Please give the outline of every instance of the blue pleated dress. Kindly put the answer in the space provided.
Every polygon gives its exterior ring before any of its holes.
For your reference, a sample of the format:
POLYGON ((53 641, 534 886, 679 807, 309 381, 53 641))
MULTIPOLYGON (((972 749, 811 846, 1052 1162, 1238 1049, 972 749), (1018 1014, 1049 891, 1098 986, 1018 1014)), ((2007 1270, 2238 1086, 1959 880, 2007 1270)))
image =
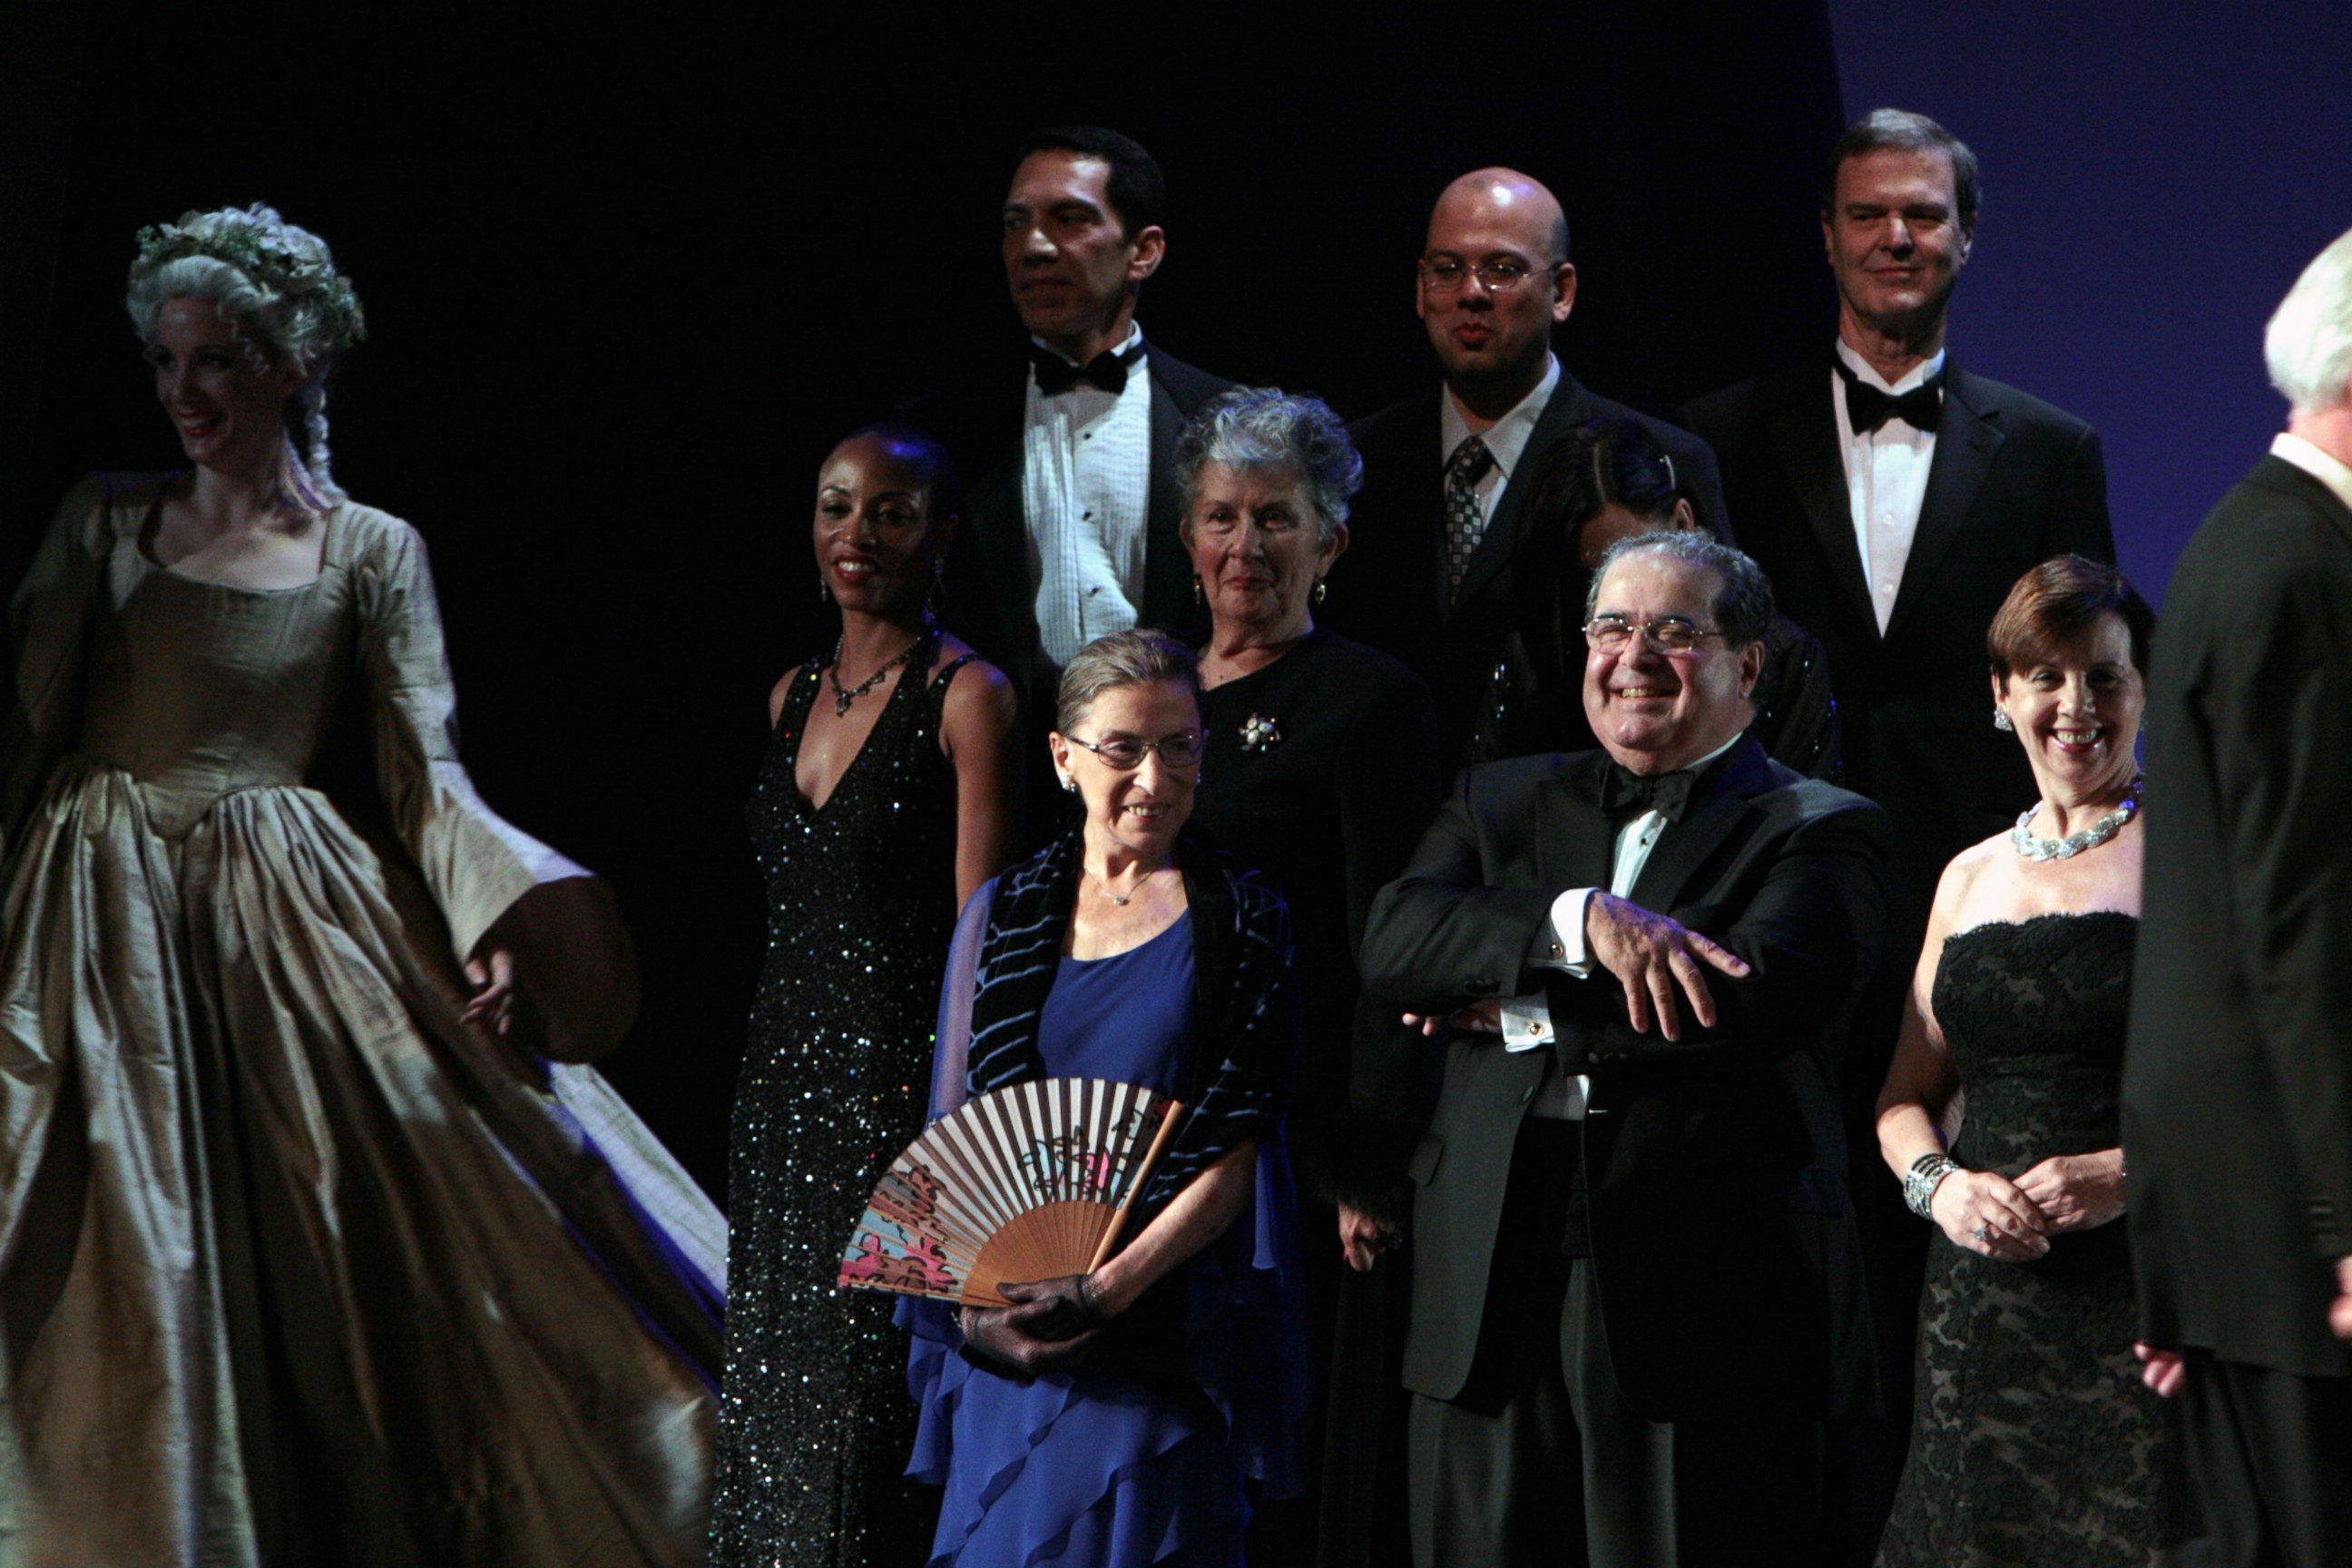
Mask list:
MULTIPOLYGON (((1181 1363, 1133 1376, 1087 1366, 1024 1382, 971 1364, 944 1304, 909 1300, 899 1316, 914 1335, 908 1384, 922 1414, 908 1474, 946 1488, 931 1566, 1116 1568, 1151 1564, 1224 1568, 1241 1563, 1249 1510, 1244 1478, 1273 1498, 1296 1494, 1295 1427, 1307 1393, 1298 1248, 1286 1153, 1278 1146, 1260 1147, 1253 1202, 1227 1232, 1158 1289, 1185 1291, 1181 1363)), ((1176 1093, 1193 1042, 1192 921, 1189 914, 1140 946, 1101 961, 1062 959, 1039 1022, 1039 1049, 1050 1076, 1105 1078, 1176 1093)))

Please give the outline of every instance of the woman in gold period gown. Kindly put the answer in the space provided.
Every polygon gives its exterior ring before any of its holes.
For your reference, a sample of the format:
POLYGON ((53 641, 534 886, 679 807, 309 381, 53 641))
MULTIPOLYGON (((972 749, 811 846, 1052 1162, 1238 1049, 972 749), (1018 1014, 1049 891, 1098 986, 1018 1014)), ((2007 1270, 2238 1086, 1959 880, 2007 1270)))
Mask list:
POLYGON ((144 236, 130 300, 192 468, 163 479, 91 478, 69 494, 15 601, 0 735, 0 1564, 632 1564, 698 1562, 707 1506, 723 1222, 597 1075, 529 1049, 526 1037, 572 1058, 616 1040, 635 1003, 625 939, 600 883, 487 810, 455 756, 453 693, 422 542, 404 522, 343 499, 324 471, 323 363, 357 333, 357 307, 318 240, 259 208, 198 215, 144 236), (325 767, 341 735, 364 736, 373 789, 337 792, 325 767))

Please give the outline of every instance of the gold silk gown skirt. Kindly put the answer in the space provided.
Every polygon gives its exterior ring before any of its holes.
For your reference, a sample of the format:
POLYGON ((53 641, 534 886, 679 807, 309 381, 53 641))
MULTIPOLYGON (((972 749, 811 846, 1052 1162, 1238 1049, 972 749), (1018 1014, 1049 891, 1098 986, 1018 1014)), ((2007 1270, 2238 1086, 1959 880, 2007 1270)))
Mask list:
POLYGON ((459 957, 524 894, 583 874, 485 809, 455 758, 451 692, 423 548, 404 523, 351 504, 330 514, 321 576, 308 587, 263 593, 188 581, 154 564, 142 542, 160 493, 153 482, 91 479, 70 497, 11 614, 15 668, 0 731, 0 1567, 310 1564, 508 1568, 698 1563, 706 1524, 724 1222, 601 1079, 463 1026, 459 957), (377 802, 344 806, 307 783, 339 725, 371 740, 377 802))

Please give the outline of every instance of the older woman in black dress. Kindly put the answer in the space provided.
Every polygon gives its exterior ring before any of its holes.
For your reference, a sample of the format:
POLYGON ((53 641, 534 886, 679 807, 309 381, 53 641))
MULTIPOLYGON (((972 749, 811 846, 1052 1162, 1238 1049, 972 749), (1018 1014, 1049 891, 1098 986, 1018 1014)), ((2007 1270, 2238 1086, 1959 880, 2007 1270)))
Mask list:
MULTIPOLYGON (((1379 1282, 1346 1287, 1341 1256, 1367 1269, 1403 1212, 1394 1182, 1405 1161, 1398 1142, 1419 1117, 1414 1037, 1392 1015, 1363 1002, 1354 956, 1372 896, 1403 868, 1440 795, 1435 708, 1424 684, 1398 661, 1316 626, 1324 577, 1348 545, 1348 502, 1360 482, 1361 464, 1336 415, 1314 397, 1238 387, 1205 404, 1178 440, 1174 472, 1186 504, 1182 529, 1213 628, 1201 655, 1207 748, 1195 816, 1223 847, 1266 872, 1286 894, 1296 924, 1304 1016, 1295 1125, 1312 1195, 1303 1215, 1318 1357, 1328 1358, 1336 1415, 1318 1501, 1327 1561, 1349 1560, 1339 1547, 1375 1517, 1374 1468, 1366 1438, 1376 1430, 1381 1375, 1379 1282)), ((1305 1562, 1306 1521, 1269 1509, 1254 1541, 1261 1555, 1305 1562)))

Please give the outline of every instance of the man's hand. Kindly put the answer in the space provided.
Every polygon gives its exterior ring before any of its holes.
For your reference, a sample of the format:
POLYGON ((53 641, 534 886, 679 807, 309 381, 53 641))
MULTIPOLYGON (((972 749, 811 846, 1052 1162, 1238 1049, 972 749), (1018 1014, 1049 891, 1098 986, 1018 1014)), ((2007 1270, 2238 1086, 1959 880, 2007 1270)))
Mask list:
POLYGON ((1587 952, 1594 961, 1619 979, 1624 989, 1630 1024, 1636 1033, 1647 1033, 1654 1016, 1664 1038, 1673 1042, 1682 1037, 1675 992, 1680 986, 1699 1026, 1713 1026, 1717 1016, 1704 976, 1706 965, 1736 979, 1752 973, 1749 963, 1713 941, 1674 921, 1606 892, 1596 890, 1587 900, 1584 923, 1587 952))
POLYGON ((1445 1015, 1421 1015, 1408 1012, 1402 1015, 1402 1020, 1408 1027, 1416 1029, 1426 1037, 1433 1037, 1449 1028, 1464 1032, 1501 1034, 1500 1014, 1503 1004, 1501 999, 1487 999, 1445 1015))
POLYGON ((1359 1273, 1369 1271, 1381 1254, 1402 1245, 1402 1236, 1396 1227, 1382 1223, 1365 1212, 1343 1203, 1339 1205, 1338 1230, 1345 1258, 1350 1268, 1359 1273))
POLYGON ((2134 1342, 2134 1354, 2143 1363, 2142 1380, 2147 1386, 2160 1396, 2168 1398, 2177 1395, 2186 1376, 2183 1359, 2178 1352, 2156 1348, 2143 1342, 2134 1342))

